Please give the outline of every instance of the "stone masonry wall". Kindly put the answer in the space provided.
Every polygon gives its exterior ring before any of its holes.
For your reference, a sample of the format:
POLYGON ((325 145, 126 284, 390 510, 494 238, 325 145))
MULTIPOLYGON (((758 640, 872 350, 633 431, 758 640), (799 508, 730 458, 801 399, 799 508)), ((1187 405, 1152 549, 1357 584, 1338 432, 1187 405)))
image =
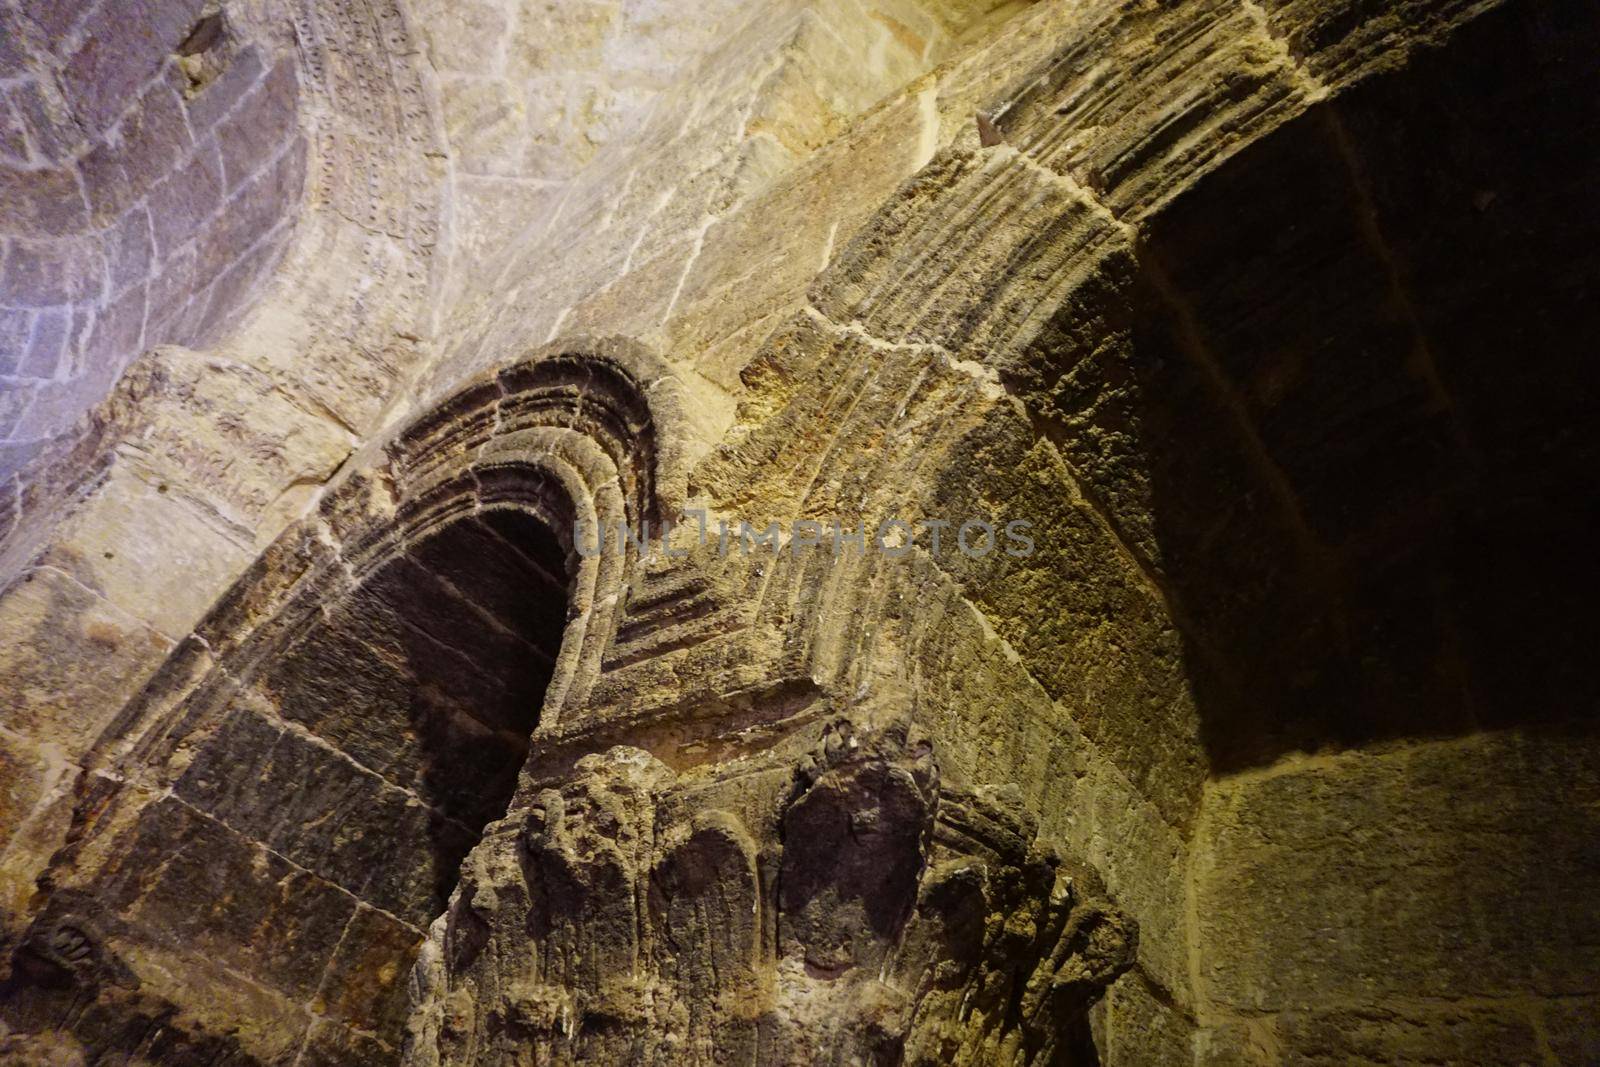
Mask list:
MULTIPOLYGON (((220 226, 260 224, 282 265, 237 291, 197 275, 167 326, 182 343, 69 388, 50 444, 16 449, 0 493, 0 907, 5 946, 50 941, 83 900, 104 899, 115 933, 77 932, 157 990, 198 1056, 231 1024, 224 988, 248 990, 272 1021, 238 1034, 230 1053, 259 1061, 511 1062, 528 1047, 571 1058, 706 1055, 720 1040, 776 1062, 814 1037, 833 1054, 1122 1064, 1587 1062, 1594 1054, 1598 933, 1585 904, 1600 886, 1592 813, 1599 778, 1583 620, 1600 406, 1586 342, 1596 331, 1595 213, 1578 209, 1600 173, 1594 17, 1571 3, 809 2, 693 8, 648 3, 229 5, 223 45, 190 38, 207 12, 124 20, 137 46, 84 82, 87 22, 51 35, 23 0, 2 5, 26 76, 0 78, 19 131, 2 200, 7 269, 35 249, 88 248, 101 264, 122 216, 99 223, 38 132, 64 114, 78 173, 103 148, 116 157, 134 219, 177 186, 181 170, 216 162, 217 194, 260 209, 209 215, 220 226), (320 931, 323 954, 245 961, 215 987, 184 987, 185 913, 152 905, 115 858, 211 833, 136 790, 114 808, 99 805, 122 774, 167 776, 121 730, 158 722, 173 751, 233 752, 217 723, 150 710, 200 678, 238 678, 238 650, 280 625, 273 584, 350 566, 342 537, 379 538, 426 481, 406 473, 407 442, 437 426, 441 464, 492 461, 476 434, 551 460, 601 497, 638 476, 614 448, 561 444, 501 424, 516 382, 492 374, 534 353, 654 352, 638 387, 677 397, 658 423, 663 469, 688 503, 732 521, 957 516, 1033 522, 1037 555, 1024 560, 921 552, 899 561, 692 558, 629 574, 571 612, 590 669, 536 734, 511 807, 465 864, 466 880, 426 937, 406 1022, 386 978, 383 1029, 334 1023, 324 997, 347 963, 311 897, 244 896, 252 923, 320 931), (769 885, 786 833, 838 816, 911 872, 884 892, 897 906, 858 939, 873 846, 790 859, 836 915, 769 885), (181 152, 148 154, 143 115, 172 102, 186 116, 181 152), (227 194, 230 150, 290 169, 227 194), (701 866, 724 874, 738 907, 707 910, 701 866), (624 888, 637 908, 603 906, 561 880, 624 888), (950 1000, 1016 982, 970 1017, 944 1014, 950 1000), (993 968, 1007 950, 1053 961, 1022 979, 993 968), (1061 1022, 1043 1039, 1015 1009, 1055 1004, 1061 1022), (73 92, 128 82, 127 114, 73 92), (1119 933, 1096 947, 1062 934, 1090 917, 1119 933), (968 951, 973 969, 924 969, 917 953, 968 951), (1046 871, 1077 871, 1084 895, 1047 888, 1046 871)), ((13 321, 112 320, 104 266, 13 321)), ((285 670, 298 720, 358 670, 285 670)), ((574 410, 634 426, 608 390, 562 380, 574 410)), ((99 971, 105 1009, 149 1011, 99 971)), ((390 948, 417 952, 422 893, 390 948)), ((180 899, 205 887, 186 867, 155 895, 180 899)), ((266 771, 251 819, 276 805, 266 771)), ((152 220, 152 277, 169 263, 152 220)))
POLYGON ((0 322, 0 423, 5 471, 13 471, 44 442, 68 432, 83 413, 104 399, 132 359, 161 344, 202 345, 219 339, 248 307, 284 251, 288 231, 298 216, 305 177, 305 148, 297 119, 297 58, 195 1, 168 5, 9 3, 0 10, 0 81, 6 85, 0 116, 0 233, 5 245, 0 322))

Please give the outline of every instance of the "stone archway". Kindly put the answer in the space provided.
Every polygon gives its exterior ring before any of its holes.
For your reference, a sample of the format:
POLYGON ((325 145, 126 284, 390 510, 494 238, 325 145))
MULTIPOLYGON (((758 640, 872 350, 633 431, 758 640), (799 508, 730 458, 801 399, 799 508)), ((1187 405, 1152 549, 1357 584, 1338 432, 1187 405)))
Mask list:
POLYGON ((406 1011, 406 976, 428 923, 443 910, 462 860, 490 823, 505 813, 536 727, 556 722, 589 686, 611 632, 620 589, 636 555, 581 559, 572 542, 574 522, 656 522, 674 467, 657 443, 657 416, 671 393, 645 353, 618 343, 552 350, 463 389, 390 443, 383 464, 353 475, 264 554, 97 743, 78 793, 72 840, 47 870, 3 996, 5 1024, 21 1034, 63 1030, 90 1056, 113 1052, 165 1062, 273 1062, 305 1053, 335 1060, 394 1060, 406 1011))

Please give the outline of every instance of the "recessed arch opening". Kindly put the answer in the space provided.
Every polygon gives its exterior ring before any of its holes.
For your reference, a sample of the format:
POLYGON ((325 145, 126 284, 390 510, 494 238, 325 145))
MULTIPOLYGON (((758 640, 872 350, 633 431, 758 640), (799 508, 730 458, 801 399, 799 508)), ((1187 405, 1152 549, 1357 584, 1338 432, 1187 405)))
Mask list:
MULTIPOLYGON (((443 910, 462 860, 488 824, 505 813, 560 654, 570 610, 569 552, 545 518, 519 507, 502 506, 452 518, 384 560, 346 596, 321 606, 321 618, 264 670, 256 687, 279 717, 332 747, 327 758, 346 758, 404 795, 405 817, 398 836, 381 803, 365 818, 356 807, 342 810, 351 835, 392 844, 378 864, 330 871, 340 885, 422 926, 443 910)), ((304 859, 314 869, 329 858, 320 846, 304 859)))
POLYGON ((408 976, 429 925, 444 909, 469 851, 509 806, 531 745, 580 713, 610 640, 634 555, 578 556, 572 530, 659 514, 682 496, 678 452, 659 447, 658 420, 677 411, 675 384, 652 356, 625 342, 597 342, 586 351, 553 348, 462 389, 392 440, 381 464, 353 472, 261 555, 96 743, 74 813, 79 833, 56 857, 0 995, 0 1020, 18 1032, 67 1032, 91 1054, 127 1054, 126 1021, 159 1018, 160 1050, 138 1048, 143 1058, 250 1056, 263 1062, 394 1060, 406 1029, 408 976), (270 1034, 243 1024, 272 1016, 270 1034))
POLYGON ((85 833, 91 841, 108 828, 87 879, 54 896, 34 923, 0 992, 6 1022, 27 1031, 70 1030, 92 1052, 126 1051, 111 1020, 186 1012, 163 1029, 164 1054, 213 1054, 228 1045, 227 1019, 266 1010, 305 1015, 302 1047, 366 1048, 381 1059, 398 1055, 406 1016, 407 978, 429 923, 444 911, 467 855, 510 804, 569 633, 579 641, 568 501, 537 466, 503 470, 498 500, 447 493, 438 506, 394 517, 337 564, 314 574, 234 652, 231 666, 190 694, 154 745, 121 771, 128 782, 85 833), (164 959, 163 973, 233 992, 203 1010, 147 977, 134 999, 116 991, 129 959, 164 959))

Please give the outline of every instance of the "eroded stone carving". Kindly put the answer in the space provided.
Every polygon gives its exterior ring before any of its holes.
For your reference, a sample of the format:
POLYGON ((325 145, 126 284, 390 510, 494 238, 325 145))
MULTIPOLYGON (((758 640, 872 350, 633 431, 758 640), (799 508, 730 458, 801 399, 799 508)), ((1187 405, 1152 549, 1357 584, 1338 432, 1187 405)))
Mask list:
POLYGON ((1137 928, 1106 901, 1094 873, 1065 859, 1010 792, 942 784, 934 746, 901 723, 865 732, 839 718, 811 732, 810 746, 786 746, 677 772, 643 749, 621 745, 579 758, 562 779, 543 784, 494 829, 471 858, 450 910, 434 927, 415 976, 407 1064, 632 1062, 637 1063, 1071 1063, 1088 1008, 1134 960, 1137 928))

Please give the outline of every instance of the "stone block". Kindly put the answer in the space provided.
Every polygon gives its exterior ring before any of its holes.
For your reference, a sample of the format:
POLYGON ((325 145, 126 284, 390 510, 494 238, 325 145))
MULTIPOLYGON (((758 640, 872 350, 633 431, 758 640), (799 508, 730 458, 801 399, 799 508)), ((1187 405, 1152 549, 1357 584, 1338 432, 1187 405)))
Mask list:
POLYGON ((84 134, 75 121, 75 117, 51 80, 29 80, 20 83, 9 93, 14 112, 21 121, 34 148, 48 163, 65 166, 84 145, 84 134))
POLYGON ((188 242, 220 207, 223 201, 222 169, 214 153, 202 146, 182 167, 169 175, 150 194, 149 206, 154 226, 157 250, 163 260, 169 259, 179 247, 188 242))
POLYGON ((23 418, 32 405, 40 383, 19 380, 7 381, 4 388, 0 388, 0 425, 11 427, 23 418))
POLYGON ((0 166, 0 229, 12 235, 42 238, 62 238, 77 235, 89 226, 89 209, 73 168, 69 166, 26 170, 0 166))
MULTIPOLYGON (((29 55, 24 43, 25 24, 20 14, 11 8, 0 9, 0 76, 8 79, 21 76, 29 64, 29 55)), ((66 11, 59 8, 55 10, 58 17, 66 11)))
POLYGON ((1379 1007, 1325 1010, 1310 1009, 1285 1013, 1274 1022, 1284 1064, 1325 1065, 1368 1063, 1411 1065, 1446 1063, 1463 1067, 1500 1067, 1504 1065, 1534 1065, 1547 1062, 1533 1022, 1518 1008, 1451 1006, 1430 1009, 1409 1007, 1402 1009, 1379 1007))
POLYGON ((64 5, 51 0, 18 0, 17 10, 52 38, 60 39, 66 36, 90 10, 87 6, 64 5))
POLYGON ((150 321, 151 343, 184 343, 192 339, 166 330, 166 325, 183 306, 198 287, 197 252, 192 244, 185 244, 174 253, 162 256, 159 264, 153 269, 150 287, 150 321))
POLYGON ((25 412, 10 420, 14 433, 19 440, 40 440, 52 438, 66 430, 85 407, 89 397, 95 394, 99 387, 89 372, 96 368, 75 366, 70 369, 70 375, 64 379, 31 383, 27 388, 32 395, 25 412))
POLYGON ((129 0, 123 3, 103 5, 93 10, 85 24, 83 42, 67 60, 62 75, 63 90, 80 124, 93 134, 109 128, 187 35, 202 10, 204 0, 129 0))
POLYGON ((435 878, 447 864, 452 871, 466 848, 454 851, 463 832, 433 825, 417 801, 329 745, 270 722, 247 707, 234 708, 173 789, 178 795, 251 841, 255 841, 361 899, 425 925, 437 911, 435 878), (438 860, 433 840, 439 834, 449 841, 453 857, 438 860))
POLYGON ((139 355, 142 349, 146 314, 147 290, 143 284, 136 284, 123 292, 97 314, 93 327, 84 344, 81 355, 83 373, 95 391, 84 406, 90 406, 100 397, 108 393, 127 364, 139 355))
MULTIPOLYGON (((362 631, 368 641, 455 702, 471 710, 487 724, 530 733, 536 707, 520 712, 507 703, 519 695, 537 695, 559 642, 560 627, 542 632, 505 629, 496 615, 460 595, 455 587, 409 557, 399 557, 368 582, 353 608, 364 615, 362 631)), ((545 588, 535 592, 564 605, 564 597, 551 597, 545 588)))
POLYGON ((1123 976, 1108 989, 1104 1003, 1103 1043, 1096 1043, 1103 1062, 1151 1067, 1192 1067, 1194 1060, 1194 1022, 1154 995, 1143 977, 1135 972, 1123 976))
POLYGON ((9 489, 0 489, 0 529, 14 531, 20 507, 18 483, 11 476, 22 471, 38 456, 46 451, 51 442, 25 442, 0 445, 0 479, 12 481, 9 489))
POLYGON ((704 353, 697 362, 699 369, 718 383, 731 386, 749 355, 750 340, 739 333, 753 318, 788 313, 804 298, 805 288, 830 259, 843 250, 870 214, 920 164, 921 100, 909 95, 866 118, 860 127, 847 133, 839 150, 820 153, 780 180, 758 201, 709 228, 700 253, 685 278, 669 329, 675 344, 704 353), (774 231, 783 233, 784 255, 770 255, 774 231), (830 209, 820 210, 819 193, 829 189, 830 209))
POLYGON ((497 731, 477 717, 493 721, 494 710, 507 702, 507 692, 480 666, 453 649, 401 625, 384 609, 359 603, 336 612, 339 628, 311 633, 285 653, 282 669, 268 671, 260 684, 286 716, 302 724, 367 767, 447 808, 469 807, 472 796, 494 792, 489 786, 514 775, 536 707, 520 708, 530 721, 519 734, 497 731))
POLYGON ((39 563, 59 571, 174 641, 188 633, 209 607, 217 590, 243 569, 250 559, 250 546, 219 521, 203 501, 180 487, 175 491, 156 474, 129 460, 116 463, 110 474, 59 529, 39 563))
POLYGON ((23 309, 0 309, 0 377, 14 377, 19 375, 33 336, 35 312, 23 309))
POLYGON ((196 136, 202 136, 247 96, 267 69, 261 48, 250 44, 232 55, 227 66, 220 75, 206 85, 195 95, 185 100, 189 123, 196 136))
POLYGON ((1282 1050, 1278 1047, 1271 1019, 1236 1020, 1223 1022, 1200 1029, 1195 1036, 1195 1067, 1276 1067, 1282 1060, 1282 1050))
POLYGON ((172 648, 169 640, 57 568, 43 567, 28 570, 0 595, 0 675, 6 683, 0 726, 57 745, 72 759, 82 754, 172 648))
POLYGON ((144 418, 140 447, 151 471, 170 486, 184 488, 207 501, 227 521, 248 525, 280 496, 284 486, 301 478, 321 483, 350 451, 347 431, 297 405, 278 381, 241 363, 172 348, 153 351, 132 366, 129 388, 139 390, 144 418))
POLYGON ((364 906, 358 907, 331 962, 314 1006, 320 1014, 344 1020, 355 1029, 380 1035, 397 1043, 408 1016, 407 982, 422 939, 422 931, 395 921, 392 917, 364 906))
POLYGON ((1411 744, 1384 752, 1343 754, 1223 781, 1211 789, 1197 849, 1196 900, 1203 992, 1222 1005, 1256 1011, 1280 1011, 1311 1004, 1392 996, 1480 997, 1591 992, 1600 973, 1600 921, 1584 903, 1600 888, 1593 802, 1600 787, 1600 748, 1591 737, 1503 733, 1411 744))
POLYGON ((145 807, 125 851, 97 876, 103 897, 125 917, 133 937, 150 944, 168 958, 167 966, 180 966, 182 958, 226 959, 257 982, 303 1001, 313 996, 355 908, 353 898, 303 870, 299 870, 257 844, 169 797, 145 807))
POLYGON ((1113 898, 1139 923, 1139 962, 1146 975, 1188 1004, 1188 942, 1183 906, 1188 855, 1185 838, 1075 724, 1072 704, 1052 702, 1036 681, 1017 669, 1016 653, 964 599, 946 576, 936 581, 915 581, 913 597, 919 621, 919 723, 937 738, 943 769, 968 781, 1021 785, 1030 809, 1038 812, 1041 831, 1099 869, 1113 898))
POLYGON ((396 1049, 371 1036, 333 1022, 319 1021, 314 1025, 295 1061, 302 1067, 388 1067, 397 1061, 396 1049))
POLYGON ((26 129, 20 117, 7 100, 7 94, 0 93, 0 159, 9 164, 22 163, 28 159, 29 151, 26 139, 26 129))
POLYGON ((229 191, 235 190, 275 157, 297 134, 296 120, 299 87, 298 68, 294 60, 285 58, 278 61, 256 84, 229 115, 217 125, 215 134, 229 191))
POLYGON ((1540 1018, 1540 1027, 1557 1062, 1564 1064, 1586 1064, 1600 1062, 1600 997, 1554 999, 1544 1006, 1540 1018))
POLYGON ((167 175, 180 167, 186 160, 193 145, 177 91, 167 78, 152 82, 119 125, 119 154, 131 197, 136 198, 151 190, 167 175))
POLYGON ((559 185, 462 174, 457 180, 457 198, 454 208, 454 236, 459 251, 458 270, 450 280, 451 292, 463 296, 488 284, 498 268, 496 256, 504 247, 509 220, 548 219, 566 191, 559 185))
POLYGON ((420 541, 407 554, 436 579, 448 583, 467 603, 486 612, 505 629, 552 650, 565 626, 568 611, 564 554, 558 543, 541 527, 531 524, 526 534, 544 539, 539 552, 526 545, 517 545, 488 526, 473 520, 464 520, 450 527, 445 535, 420 541))
MULTIPOLYGON (((347 633, 333 632, 311 634, 283 651, 279 669, 267 671, 258 684, 284 717, 301 724, 364 766, 410 786, 402 771, 408 762, 414 735, 409 721, 414 679, 400 667, 347 633)), ((350 618, 341 612, 341 622, 350 618)))
POLYGON ((71 781, 70 767, 49 751, 5 730, 0 730, 0 858, 0 923, 9 928, 13 919, 26 915, 28 902, 36 888, 34 878, 47 862, 57 842, 32 823, 42 818, 49 820, 48 807, 61 807, 55 829, 63 829, 70 813, 63 804, 65 788, 71 781), (42 841, 48 841, 42 850, 38 847, 42 841))
POLYGON ((121 152, 107 141, 94 144, 77 164, 93 224, 102 227, 113 224, 137 201, 137 196, 122 165, 121 152))
POLYGON ((452 150, 465 172, 476 174, 512 174, 518 169, 526 131, 527 114, 521 91, 514 83, 505 80, 457 77, 445 81, 441 87, 445 126, 452 150))
POLYGON ((275 227, 299 204, 304 176, 303 142, 295 136, 282 154, 231 195, 224 211, 202 242, 207 257, 226 262, 225 257, 241 255, 275 227))
POLYGON ((421 30, 433 67, 442 72, 477 74, 493 72, 496 55, 503 46, 514 52, 521 46, 524 39, 521 33, 514 34, 504 5, 483 0, 425 0, 417 5, 421 30))
POLYGON ((45 379, 64 373, 71 323, 68 311, 60 307, 40 309, 36 314, 31 340, 23 356, 19 370, 24 376, 45 379))
POLYGON ((105 281, 105 260, 97 240, 83 238, 57 241, 37 241, 18 239, 11 241, 0 271, 0 286, 6 294, 7 302, 13 306, 44 307, 51 305, 84 303, 97 299, 102 293, 105 281))
POLYGON ((581 0, 575 3, 552 2, 548 0, 512 0, 516 11, 516 33, 507 54, 507 76, 519 80, 527 80, 555 71, 582 71, 600 69, 607 58, 602 51, 608 40, 620 37, 618 29, 623 16, 622 5, 614 0, 581 0))
POLYGON ((1100 515, 1071 490, 1071 478, 1055 450, 1018 417, 996 411, 985 428, 962 439, 945 459, 944 471, 919 507, 920 513, 958 523, 984 519, 996 530, 994 550, 979 559, 966 556, 956 543, 942 546, 940 565, 965 587, 968 595, 1016 649, 1050 696, 1071 705, 1083 731, 1175 827, 1190 824, 1207 766, 1198 711, 1189 688, 1186 645, 1148 579, 1129 560, 1100 515), (1030 556, 1008 556, 1003 531, 1010 522, 1026 522, 1035 548, 1030 556))
POLYGON ((106 251, 111 289, 113 293, 120 294, 133 286, 147 282, 155 272, 153 226, 147 210, 140 208, 128 212, 119 219, 107 236, 106 251))
POLYGON ((1316 89, 1302 78, 1280 44, 1262 30, 1249 11, 1224 0, 1207 0, 1181 9, 1127 9, 1107 5, 1081 9, 1081 22, 1067 31, 1073 42, 1053 56, 1039 77, 1010 102, 1002 122, 1004 139, 1094 192, 1121 217, 1136 218, 1155 208, 1255 136, 1274 127, 1303 108, 1316 89))
MULTIPOLYGON (((234 258, 237 249, 222 242, 221 234, 208 232, 197 243, 197 268, 203 276, 214 277, 205 314, 199 321, 194 336, 196 344, 214 344, 223 339, 253 306, 284 251, 282 240, 262 240, 234 258), (205 269, 209 262, 219 262, 227 265, 219 274, 207 275, 205 269)), ((215 224, 217 230, 226 229, 226 221, 220 217, 215 224)))

